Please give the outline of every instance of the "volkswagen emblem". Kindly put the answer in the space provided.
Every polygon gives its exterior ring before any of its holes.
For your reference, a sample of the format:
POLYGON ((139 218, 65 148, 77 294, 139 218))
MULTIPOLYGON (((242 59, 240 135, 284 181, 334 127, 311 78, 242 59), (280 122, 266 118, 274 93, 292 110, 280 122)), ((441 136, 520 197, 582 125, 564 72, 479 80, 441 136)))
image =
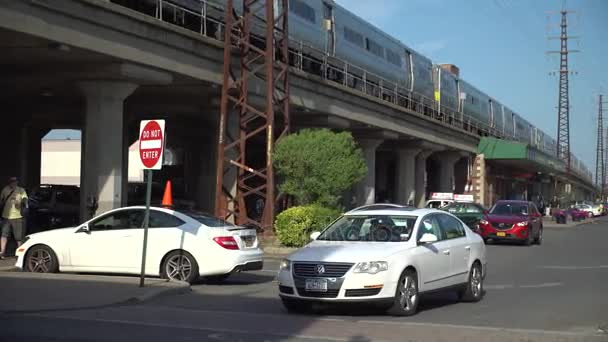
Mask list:
POLYGON ((317 264, 316 269, 317 274, 323 274, 325 273, 325 269, 324 265, 318 265, 317 264))

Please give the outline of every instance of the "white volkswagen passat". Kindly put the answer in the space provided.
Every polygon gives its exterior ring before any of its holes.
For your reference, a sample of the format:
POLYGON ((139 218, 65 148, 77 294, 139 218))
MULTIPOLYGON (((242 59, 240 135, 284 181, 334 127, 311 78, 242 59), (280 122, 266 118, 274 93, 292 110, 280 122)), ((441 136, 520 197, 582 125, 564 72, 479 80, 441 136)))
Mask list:
POLYGON ((486 253, 484 241, 456 217, 446 212, 432 209, 395 208, 374 210, 357 210, 346 213, 322 232, 313 233, 311 237, 314 241, 282 261, 278 276, 280 297, 288 311, 303 311, 314 301, 337 302, 369 301, 387 305, 392 315, 411 315, 416 313, 421 293, 445 289, 455 289, 463 301, 479 301, 483 295, 483 282, 486 272, 486 253))
MULTIPOLYGON (((202 276, 221 281, 234 272, 263 269, 263 252, 259 247, 255 229, 242 228, 209 216, 195 213, 186 213, 160 208, 151 208, 150 212, 145 271, 147 276, 159 276, 170 279, 191 282, 202 276)), ((127 207, 110 211, 100 215, 77 227, 52 230, 34 234, 27 236, 24 244, 18 248, 16 267, 31 272, 80 272, 134 274, 139 274, 141 269, 144 231, 143 226, 145 207, 127 207)))

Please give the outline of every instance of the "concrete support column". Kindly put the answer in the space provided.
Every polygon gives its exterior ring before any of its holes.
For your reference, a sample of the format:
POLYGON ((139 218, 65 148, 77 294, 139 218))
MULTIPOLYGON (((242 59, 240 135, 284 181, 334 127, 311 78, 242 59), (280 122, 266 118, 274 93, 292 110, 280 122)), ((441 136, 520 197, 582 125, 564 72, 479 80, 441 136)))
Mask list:
POLYGON ((138 86, 130 82, 100 81, 84 81, 77 83, 86 98, 85 123, 83 133, 81 179, 81 218, 88 219, 92 214, 87 207, 93 201, 97 202, 98 208, 95 214, 107 211, 122 206, 123 183, 129 175, 124 174, 123 159, 124 140, 123 119, 123 109, 124 101, 138 86))
POLYGON ((463 157, 460 152, 441 152, 438 156, 437 160, 440 164, 440 173, 439 192, 453 192, 455 183, 454 180, 455 163, 463 157))
POLYGON ((416 184, 416 157, 422 150, 418 148, 402 148, 397 150, 397 155, 396 186, 396 202, 399 204, 409 204, 414 205, 415 198, 417 193, 416 184))
POLYGON ((416 206, 421 208, 425 206, 426 201, 427 183, 427 158, 434 152, 431 150, 425 150, 420 152, 416 155, 415 162, 415 199, 414 203, 416 206))
POLYGON ((378 147, 382 142, 382 140, 374 139, 362 139, 357 141, 362 149, 367 168, 367 173, 363 180, 356 186, 357 200, 357 205, 373 204, 375 201, 375 184, 376 174, 375 170, 376 166, 376 151, 378 147))

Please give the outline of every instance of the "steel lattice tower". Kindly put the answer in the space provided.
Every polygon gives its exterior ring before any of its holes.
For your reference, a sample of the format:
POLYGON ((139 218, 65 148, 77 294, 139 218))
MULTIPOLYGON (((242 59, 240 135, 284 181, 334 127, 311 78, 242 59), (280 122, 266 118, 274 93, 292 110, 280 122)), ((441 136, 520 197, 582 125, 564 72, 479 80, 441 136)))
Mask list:
POLYGON ((272 155, 275 142, 289 131, 288 0, 227 0, 225 27, 223 83, 221 99, 215 203, 215 215, 226 220, 233 220, 238 224, 251 224, 264 228, 266 233, 272 233, 276 199, 272 155), (263 147, 263 155, 251 153, 256 146, 263 147), (262 89, 257 98, 250 89, 262 89), (234 7, 235 3, 243 5, 240 9, 234 7), (258 206, 264 214, 258 216, 258 206))
POLYGON ((596 186, 600 189, 601 198, 603 198, 605 183, 606 179, 605 170, 605 156, 603 131, 603 117, 602 100, 602 96, 600 93, 599 97, 598 110, 598 125, 596 157, 596 165, 595 182, 596 186))
POLYGON ((568 173, 570 170, 570 147, 569 112, 569 82, 568 55, 570 51, 568 51, 567 16, 570 11, 562 10, 561 12, 561 25, 560 23, 561 32, 560 36, 561 48, 559 52, 560 56, 559 81, 558 112, 557 152, 557 157, 564 162, 568 173))

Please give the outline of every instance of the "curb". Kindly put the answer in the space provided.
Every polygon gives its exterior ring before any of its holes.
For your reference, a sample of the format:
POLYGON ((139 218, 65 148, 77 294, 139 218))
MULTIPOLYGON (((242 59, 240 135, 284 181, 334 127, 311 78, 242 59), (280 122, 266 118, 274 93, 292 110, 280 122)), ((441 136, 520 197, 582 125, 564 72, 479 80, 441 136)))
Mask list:
POLYGON ((0 267, 0 272, 17 272, 19 269, 17 267, 13 266, 2 266, 4 267, 0 267))
POLYGON ((269 257, 274 256, 278 258, 286 256, 298 250, 297 248, 277 247, 264 247, 263 250, 265 257, 269 257))

